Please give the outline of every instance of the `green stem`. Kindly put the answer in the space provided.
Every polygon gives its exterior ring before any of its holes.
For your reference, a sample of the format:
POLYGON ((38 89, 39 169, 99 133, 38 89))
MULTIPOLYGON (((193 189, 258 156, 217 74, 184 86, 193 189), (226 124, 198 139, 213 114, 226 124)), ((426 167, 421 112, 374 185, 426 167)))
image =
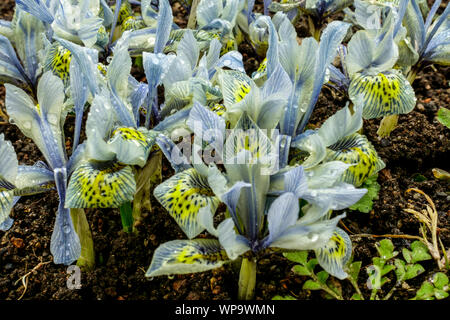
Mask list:
POLYGON ((128 233, 132 231, 134 219, 133 218, 133 212, 131 202, 125 202, 127 203, 123 203, 120 207, 120 213, 122 222, 123 230, 128 233))
POLYGON ((406 77, 409 83, 412 85, 416 77, 419 70, 418 66, 413 66, 408 73, 406 77))
POLYGON ((248 300, 253 299, 256 283, 256 260, 250 260, 247 258, 243 258, 241 266, 239 279, 238 300, 248 300))
POLYGON ((80 257, 77 262, 77 266, 83 267, 87 269, 92 269, 95 264, 95 256, 92 236, 87 219, 85 213, 83 209, 70 209, 71 216, 74 227, 77 234, 80 240, 81 246, 81 253, 80 257))
POLYGON ((316 283, 320 284, 322 290, 323 290, 333 297, 338 300, 343 300, 343 297, 330 288, 328 285, 321 283, 317 276, 313 273, 312 272, 311 276, 316 283))
POLYGON ((355 289, 357 293, 361 298, 361 300, 365 300, 363 295, 357 283, 357 281, 351 277, 348 277, 348 279, 352 285, 355 289))

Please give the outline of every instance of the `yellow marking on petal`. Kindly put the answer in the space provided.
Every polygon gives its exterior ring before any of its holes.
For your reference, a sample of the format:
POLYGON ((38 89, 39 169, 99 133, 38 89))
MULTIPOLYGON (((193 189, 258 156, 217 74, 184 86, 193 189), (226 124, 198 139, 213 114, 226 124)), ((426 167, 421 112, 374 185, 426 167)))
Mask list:
POLYGON ((179 173, 165 181, 155 188, 154 194, 157 199, 175 220, 187 235, 191 238, 195 237, 202 229, 197 222, 197 215, 200 209, 209 205, 214 212, 221 201, 216 197, 207 183, 207 179, 203 177, 193 168, 192 168, 179 173))
POLYGON ((390 73, 380 73, 374 76, 370 75, 357 74, 351 81, 348 94, 352 97, 356 97, 361 94, 363 95, 364 106, 363 117, 367 119, 379 117, 394 114, 401 114, 410 112, 415 105, 415 99, 414 92, 410 85, 402 75, 397 70, 390 73))
POLYGON ((97 64, 97 69, 99 70, 102 75, 106 77, 107 73, 107 68, 104 64, 100 63, 97 64))
POLYGON ((72 208, 117 208, 124 202, 132 200, 136 189, 136 186, 131 167, 115 163, 102 164, 94 162, 89 162, 77 168, 71 177, 68 190, 67 205, 72 208))
POLYGON ((334 276, 336 276, 340 279, 344 279, 347 275, 344 270, 344 267, 350 259, 351 255, 352 247, 351 241, 346 233, 340 229, 336 228, 331 237, 325 246, 317 250, 316 251, 316 255, 319 262, 322 267, 328 272, 334 276))
POLYGON ((57 76, 63 80, 65 86, 67 86, 69 82, 69 76, 70 64, 72 57, 71 52, 59 44, 60 43, 55 42, 50 49, 45 63, 44 70, 47 71, 51 70, 57 76))
POLYGON ((226 107, 222 104, 216 103, 212 103, 214 104, 209 105, 209 109, 217 114, 217 115, 222 116, 226 111, 226 107))
POLYGON ((139 131, 133 128, 129 128, 124 127, 113 130, 112 137, 119 135, 125 140, 134 140, 139 142, 143 144, 147 144, 147 139, 145 135, 139 131))
POLYGON ((329 147, 328 153, 326 161, 341 161, 348 164, 355 164, 346 170, 342 176, 342 180, 345 182, 350 183, 357 187, 361 185, 365 180, 371 176, 385 164, 378 158, 378 156, 372 144, 368 141, 366 137, 356 133, 346 138, 329 147))
POLYGON ((123 32, 124 31, 132 30, 136 30, 141 29, 145 27, 145 24, 143 20, 141 19, 139 19, 134 16, 130 16, 126 18, 125 19, 121 24, 123 32))
MULTIPOLYGON (((123 2, 119 10, 117 24, 120 25, 129 17, 133 15, 133 11, 131 6, 129 2, 127 0, 123 2)), ((113 10, 114 13, 115 9, 115 5, 110 8, 113 10)))
POLYGON ((175 258, 178 263, 191 264, 197 263, 202 261, 203 262, 208 262, 208 263, 227 260, 229 259, 225 251, 224 250, 216 252, 204 253, 200 253, 192 247, 185 247, 175 258))
POLYGON ((230 39, 225 42, 225 43, 222 47, 221 51, 221 55, 223 55, 227 53, 236 49, 236 43, 234 39, 230 39))

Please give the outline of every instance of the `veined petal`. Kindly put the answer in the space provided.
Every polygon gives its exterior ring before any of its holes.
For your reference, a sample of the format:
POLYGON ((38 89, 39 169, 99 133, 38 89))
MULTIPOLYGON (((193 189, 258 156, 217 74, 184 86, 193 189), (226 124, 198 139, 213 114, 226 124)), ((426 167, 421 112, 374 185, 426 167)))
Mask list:
POLYGON ((7 190, 3 191, 0 191, 0 224, 4 223, 9 217, 9 215, 14 203, 14 190, 7 190))
POLYGON ((293 141, 292 146, 301 150, 309 153, 308 158, 301 164, 305 169, 312 168, 319 164, 326 156, 326 150, 324 142, 320 136, 315 132, 314 133, 296 141, 293 141))
POLYGON ((53 15, 49 8, 47 6, 44 0, 17 0, 16 3, 19 8, 33 15, 42 21, 48 23, 52 23, 54 19, 53 15))
POLYGON ((329 220, 324 220, 308 225, 295 224, 284 231, 275 241, 270 244, 270 247, 275 247, 294 250, 314 250, 323 247, 331 237, 339 220, 346 215, 341 215, 329 220))
POLYGON ((81 253, 81 244, 78 236, 74 228, 70 214, 70 210, 66 209, 59 209, 57 214, 51 239, 50 250, 53 256, 54 264, 62 264, 69 265, 79 258, 81 253))
POLYGON ((276 198, 274 202, 272 203, 267 216, 268 221, 269 235, 269 241, 272 242, 278 238, 288 228, 294 225, 298 218, 299 210, 299 202, 297 197, 291 192, 287 192, 276 198))
MULTIPOLYGON (((28 83, 27 75, 16 55, 14 48, 13 48, 9 39, 2 35, 0 35, 0 81, 4 82, 5 81, 13 82, 14 83, 19 82, 28 83)), ((31 85, 31 83, 28 84, 31 85)))
POLYGON ((27 195, 34 194, 33 191, 34 189, 36 194, 50 189, 54 187, 54 175, 52 171, 46 168, 40 166, 39 162, 32 166, 22 166, 22 165, 18 167, 18 173, 15 182, 17 189, 14 195, 27 195), (24 191, 27 190, 27 192, 24 191))
POLYGON ((156 187, 154 191, 155 197, 175 220, 187 236, 192 239, 205 229, 198 224, 197 217, 200 208, 210 205, 212 211, 215 212, 220 202, 218 198, 213 194, 211 189, 208 184, 207 178, 202 176, 193 168, 191 168, 173 176, 156 187))
POLYGON ((336 277, 341 280, 345 279, 348 275, 344 270, 345 266, 350 259, 352 251, 352 245, 351 241, 349 237, 344 231, 337 227, 326 245, 320 248, 315 250, 316 256, 321 267, 330 274, 336 277))
POLYGON ((4 184, 14 184, 17 176, 18 168, 18 163, 17 156, 12 145, 10 141, 6 141, 3 134, 0 134, 0 191, 4 184))
POLYGON ((148 130, 142 127, 137 129, 124 127, 119 127, 113 131, 112 136, 108 142, 112 150, 116 153, 116 157, 119 162, 124 164, 144 166, 146 162, 151 149, 154 144, 157 133, 148 130))
POLYGON ((29 78, 35 84, 37 79, 39 67, 38 52, 44 48, 44 44, 41 35, 46 31, 43 23, 35 17, 21 10, 16 10, 16 18, 14 28, 14 32, 15 46, 21 60, 24 64, 25 69, 29 78))
POLYGON ((403 75, 399 71, 392 69, 390 72, 380 73, 374 76, 371 75, 357 74, 351 81, 349 89, 349 95, 352 101, 358 100, 358 95, 363 94, 363 119, 370 119, 395 114, 403 114, 408 113, 414 108, 416 100, 413 88, 403 75))
POLYGON ((225 107, 228 109, 232 107, 236 103, 240 101, 250 92, 251 88, 251 79, 244 73, 239 71, 231 70, 220 70, 218 75, 219 82, 222 90, 225 107))
POLYGON ((68 86, 69 82, 69 76, 70 64, 72 57, 71 52, 56 41, 55 40, 47 52, 44 64, 44 71, 49 71, 50 69, 53 73, 55 75, 62 79, 65 85, 68 86))
POLYGON ((132 201, 136 190, 136 184, 131 167, 116 163, 107 162, 105 163, 90 161, 82 164, 75 170, 70 179, 66 199, 66 208, 117 208, 125 202, 132 201))
POLYGON ((152 88, 157 86, 161 84, 161 83, 175 59, 175 55, 166 55, 161 53, 157 54, 145 52, 143 54, 143 60, 144 68, 149 86, 152 88))
POLYGON ((147 277, 176 274, 183 274, 201 272, 221 267, 225 263, 229 261, 226 253, 217 240, 205 239, 196 239, 194 240, 176 240, 164 243, 157 248, 153 256, 151 264, 146 274, 147 277))
POLYGON ((355 133, 354 134, 344 138, 329 147, 325 161, 341 161, 348 164, 353 164, 344 173, 341 178, 341 181, 352 184, 357 187, 361 185, 365 180, 385 167, 384 162, 379 158, 375 149, 365 136, 355 133))
POLYGON ((235 226, 232 218, 228 218, 221 223, 217 228, 219 241, 222 246, 225 250, 228 257, 232 260, 234 260, 244 253, 250 250, 249 241, 243 235, 237 234, 235 230, 235 226))
POLYGON ((161 0, 163 1, 159 1, 159 5, 158 20, 156 31, 156 38, 154 50, 155 53, 162 53, 167 42, 172 28, 172 23, 173 19, 172 10, 170 3, 166 0, 161 0))
POLYGON ((323 208, 329 208, 333 210, 341 210, 346 208, 350 206, 359 201, 362 196, 367 193, 367 189, 356 189, 353 185, 345 183, 340 183, 330 188, 310 189, 304 193, 303 197, 308 203, 316 205, 323 208))
POLYGON ((348 164, 341 161, 329 161, 318 165, 310 169, 306 172, 307 180, 308 187, 312 189, 330 187, 337 183, 336 182, 340 181, 342 175, 345 170, 351 166, 351 164, 348 164))
POLYGON ((252 78, 255 82, 256 84, 260 85, 266 81, 267 77, 267 58, 264 58, 264 59, 260 64, 258 68, 255 72, 252 73, 252 78))
POLYGON ((308 182, 304 170, 303 166, 298 166, 288 171, 284 175, 284 189, 286 192, 290 192, 294 194, 300 198, 303 194, 308 188, 308 182))
POLYGON ((326 120, 318 130, 318 134, 323 140, 326 146, 329 146, 335 143, 341 139, 352 134, 357 131, 361 128, 363 124, 362 115, 362 105, 358 104, 354 114, 352 115, 349 110, 348 106, 345 107, 337 112, 332 116, 326 120))
POLYGON ((87 81, 88 87, 92 95, 95 95, 99 90, 99 86, 97 82, 99 72, 97 64, 98 64, 98 51, 94 49, 89 48, 80 46, 69 41, 56 37, 55 37, 58 42, 63 46, 70 51, 73 57, 77 61, 82 73, 87 81))

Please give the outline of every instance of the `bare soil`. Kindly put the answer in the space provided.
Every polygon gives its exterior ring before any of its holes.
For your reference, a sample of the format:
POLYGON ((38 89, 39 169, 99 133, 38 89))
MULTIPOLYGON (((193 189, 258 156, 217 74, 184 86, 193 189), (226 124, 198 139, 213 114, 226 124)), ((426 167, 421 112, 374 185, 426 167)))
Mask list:
MULTIPOLYGON (((59 300, 63 299, 86 300, 195 300, 236 299, 238 270, 233 264, 210 272, 149 279, 144 276, 156 248, 166 241, 185 238, 182 232, 156 200, 152 198, 153 212, 145 212, 137 234, 123 233, 119 212, 115 210, 86 210, 93 236, 96 255, 96 266, 93 271, 82 271, 82 288, 78 290, 67 290, 67 266, 50 263, 38 265, 52 260, 49 247, 58 201, 56 191, 42 195, 23 198, 15 207, 11 215, 15 222, 9 231, 0 233, 0 300, 16 300, 20 298, 34 300, 59 300), (28 276, 26 291, 20 279, 34 268, 36 269, 28 276)), ((354 260, 363 262, 363 268, 371 264, 371 259, 376 253, 375 244, 380 238, 357 237, 356 234, 398 234, 419 235, 419 222, 402 210, 412 205, 418 208, 425 208, 425 199, 406 192, 409 188, 419 188, 428 194, 434 201, 439 214, 440 236, 446 248, 450 248, 449 189, 448 183, 434 178, 431 170, 436 167, 449 171, 450 130, 442 126, 435 118, 440 106, 450 107, 449 67, 436 67, 435 69, 427 68, 420 73, 413 85, 417 99, 417 106, 410 114, 400 116, 399 124, 389 138, 379 140, 376 133, 380 120, 369 120, 364 122, 364 132, 386 164, 386 168, 380 172, 378 181, 381 186, 379 197, 370 213, 366 214, 349 210, 343 223, 353 236, 354 260)), ((270 254, 259 261, 255 299, 271 299, 276 295, 293 295, 300 299, 319 300, 325 298, 321 292, 301 290, 306 277, 298 276, 291 271, 294 263, 288 261, 280 254, 270 254)), ((31 165, 38 160, 44 160, 33 142, 27 138, 12 124, 0 125, 0 132, 13 143, 21 164, 31 165)), ((322 92, 310 123, 317 126, 346 104, 345 98, 325 87, 322 92)), ((402 300, 412 298, 422 282, 438 270, 434 260, 421 263, 427 272, 408 282, 410 289, 399 288, 391 299, 402 300)), ((240 49, 244 56, 246 70, 250 73, 256 69, 260 60, 249 46, 244 44, 240 49)), ((7 0, 0 2, 0 18, 11 20, 14 1, 7 0)), ((174 8, 175 22, 184 27, 186 11, 176 2, 174 8)), ((365 284, 367 276, 363 269, 360 273, 359 284, 365 295, 370 294, 365 284)), ((354 293, 348 281, 342 281, 344 296, 348 298, 354 293)), ((65 126, 66 137, 72 136, 74 118, 69 118, 65 126)), ((392 239, 397 248, 408 247, 412 240, 392 239)), ((0 87, 0 107, 4 108, 4 86, 0 87)), ((168 164, 164 163, 164 177, 170 176, 172 172, 168 164)), ((387 284, 384 289, 388 291, 392 285, 387 284)), ((307 30, 300 25, 296 30, 307 30)))

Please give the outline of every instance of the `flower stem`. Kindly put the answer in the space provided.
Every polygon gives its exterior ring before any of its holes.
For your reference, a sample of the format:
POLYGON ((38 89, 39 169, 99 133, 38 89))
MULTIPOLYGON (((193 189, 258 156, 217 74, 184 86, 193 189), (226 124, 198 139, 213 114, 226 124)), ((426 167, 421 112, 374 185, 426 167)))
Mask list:
POLYGON ((83 267, 87 269, 92 269, 95 264, 95 255, 92 236, 86 216, 84 209, 70 209, 70 212, 74 228, 80 240, 81 246, 81 254, 77 262, 77 266, 83 267))
POLYGON ((247 258, 243 258, 241 266, 239 279, 238 300, 248 300, 253 299, 254 295, 255 288, 256 282, 256 261, 252 259, 250 260, 247 258))

